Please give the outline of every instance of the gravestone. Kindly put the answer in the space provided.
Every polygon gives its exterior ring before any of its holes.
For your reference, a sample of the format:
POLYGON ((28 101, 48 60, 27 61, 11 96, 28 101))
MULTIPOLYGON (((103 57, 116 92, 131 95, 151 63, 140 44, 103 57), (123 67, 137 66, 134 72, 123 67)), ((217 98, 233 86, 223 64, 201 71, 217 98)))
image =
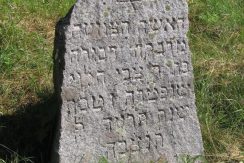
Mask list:
POLYGON ((196 111, 193 83, 193 73, 189 48, 186 35, 188 30, 188 9, 186 0, 78 0, 66 17, 59 22, 56 28, 56 33, 54 57, 54 73, 55 89, 60 101, 60 112, 54 148, 52 156, 53 162, 69 163, 96 162, 103 158, 112 163, 117 162, 145 162, 165 160, 171 163, 175 163, 182 154, 195 155, 202 154, 203 150, 200 129, 196 111))

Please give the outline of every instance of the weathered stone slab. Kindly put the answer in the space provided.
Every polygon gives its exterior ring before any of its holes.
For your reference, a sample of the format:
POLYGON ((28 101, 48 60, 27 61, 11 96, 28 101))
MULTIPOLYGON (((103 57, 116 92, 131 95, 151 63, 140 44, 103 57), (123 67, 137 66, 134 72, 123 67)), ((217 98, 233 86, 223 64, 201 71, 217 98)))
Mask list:
POLYGON ((181 154, 198 155, 203 152, 201 135, 196 112, 191 59, 186 34, 188 30, 188 9, 186 0, 78 0, 67 16, 57 25, 54 57, 55 63, 54 79, 56 92, 60 98, 61 111, 59 121, 53 161, 64 163, 96 162, 103 157, 107 158, 110 162, 146 162, 164 160, 174 163, 181 154))

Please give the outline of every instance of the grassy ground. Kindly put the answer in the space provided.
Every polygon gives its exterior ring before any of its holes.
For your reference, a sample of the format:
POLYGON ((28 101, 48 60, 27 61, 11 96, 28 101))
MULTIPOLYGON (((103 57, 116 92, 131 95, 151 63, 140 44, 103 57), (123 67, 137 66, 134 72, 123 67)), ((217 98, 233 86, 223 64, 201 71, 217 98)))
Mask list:
MULTIPOLYGON (((75 0, 0 0, 0 158, 0 162, 31 162, 44 162, 48 155, 48 150, 50 146, 55 112, 57 108, 53 97, 52 74, 52 55, 54 31, 55 24, 60 17, 64 16, 75 0)), ((190 16, 191 28, 189 34, 191 48, 193 55, 193 61, 195 77, 195 88, 197 100, 198 113, 201 124, 206 157, 209 162, 236 162, 244 160, 244 49, 244 13, 243 0, 188 0, 190 8, 190 16)))

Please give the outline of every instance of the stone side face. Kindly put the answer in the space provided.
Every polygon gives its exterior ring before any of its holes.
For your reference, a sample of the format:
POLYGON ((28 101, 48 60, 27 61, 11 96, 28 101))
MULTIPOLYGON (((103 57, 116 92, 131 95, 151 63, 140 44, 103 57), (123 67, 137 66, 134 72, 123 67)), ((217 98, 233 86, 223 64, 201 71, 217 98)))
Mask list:
POLYGON ((59 121, 53 156, 53 162, 70 163, 78 163, 83 162, 94 163, 103 157, 107 158, 110 162, 146 162, 162 160, 166 160, 171 163, 175 163, 181 154, 197 155, 202 154, 203 149, 199 123, 197 119, 193 84, 193 73, 188 42, 186 35, 188 30, 188 8, 185 0, 78 0, 67 16, 57 25, 54 58, 54 74, 55 88, 60 100, 60 109, 59 121))

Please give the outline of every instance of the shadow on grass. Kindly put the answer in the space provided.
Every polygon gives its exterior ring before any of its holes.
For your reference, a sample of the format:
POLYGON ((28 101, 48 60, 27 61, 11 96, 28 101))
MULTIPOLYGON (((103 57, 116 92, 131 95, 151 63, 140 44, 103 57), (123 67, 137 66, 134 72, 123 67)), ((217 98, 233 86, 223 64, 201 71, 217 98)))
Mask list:
MULTIPOLYGON (((0 157, 8 162, 12 162, 13 160, 20 159, 18 160, 29 158, 32 162, 39 163, 45 163, 49 161, 50 156, 53 137, 54 133, 54 129, 56 122, 56 115, 58 108, 57 100, 52 96, 42 102, 22 108, 18 109, 16 113, 12 115, 8 115, 0 116, 0 157)), ((24 161, 17 161, 20 162, 26 162, 24 161)))

